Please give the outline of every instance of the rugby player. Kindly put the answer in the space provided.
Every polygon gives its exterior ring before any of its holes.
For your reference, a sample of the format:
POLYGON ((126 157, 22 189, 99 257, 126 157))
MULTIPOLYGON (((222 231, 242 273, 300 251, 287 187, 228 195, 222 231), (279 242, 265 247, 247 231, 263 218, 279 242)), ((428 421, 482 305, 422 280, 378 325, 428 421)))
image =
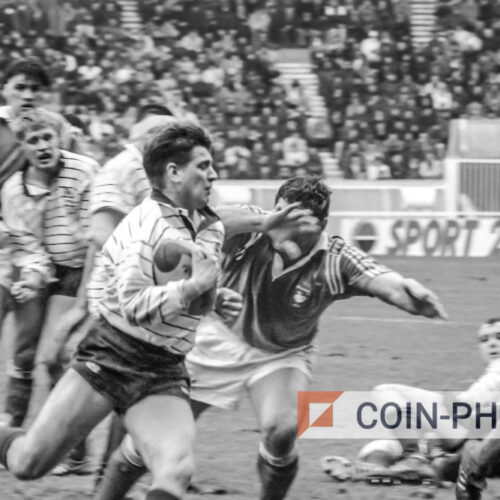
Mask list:
MULTIPOLYGON (((124 150, 104 164, 95 177, 91 192, 90 219, 91 246, 85 266, 83 285, 79 290, 77 298, 73 306, 59 319, 58 324, 50 338, 42 362, 52 369, 61 365, 72 354, 78 343, 86 333, 94 317, 99 317, 98 307, 105 281, 104 265, 100 253, 103 246, 118 224, 130 211, 138 205, 150 194, 151 188, 142 164, 143 149, 148 136, 155 128, 175 122, 168 109, 157 105, 148 105, 139 110, 137 123, 131 128, 130 139, 124 150)), ((51 472, 56 475, 79 474, 88 469, 82 447, 77 447, 51 472)), ((117 424, 111 426, 111 433, 120 432, 117 424)), ((106 462, 108 453, 104 453, 103 462, 106 462)), ((117 438, 110 438, 113 443, 117 438)), ((119 418, 114 414, 113 419, 119 418)))
POLYGON ((129 142, 122 151, 103 165, 96 175, 91 189, 90 220, 91 255, 86 263, 86 278, 90 278, 90 282, 85 281, 85 286, 80 289, 77 300, 72 308, 60 319, 56 333, 51 336, 52 345, 43 361, 50 366, 57 364, 59 355, 68 337, 77 330, 81 333, 80 325, 87 318, 89 310, 94 316, 98 316, 98 305, 101 295, 96 296, 96 289, 101 290, 103 286, 104 273, 99 257, 100 250, 121 220, 150 194, 151 188, 142 163, 144 145, 150 133, 157 127, 165 126, 175 121, 166 107, 156 106, 145 106, 138 112, 138 120, 131 130, 129 142))
MULTIPOLYGON (((318 177, 308 176, 290 179, 281 186, 276 197, 275 212, 286 210, 294 203, 307 210, 321 223, 306 235, 299 233, 295 236, 278 227, 267 233, 236 235, 225 242, 221 284, 243 295, 243 308, 238 318, 229 325, 218 315, 212 314, 201 322, 197 331, 196 343, 187 360, 188 370, 193 380, 191 397, 195 418, 212 405, 229 410, 236 407, 243 393, 248 392, 256 413, 262 436, 257 459, 257 464, 261 485, 260 500, 279 500, 284 498, 298 470, 298 458, 296 446, 297 426, 297 392, 308 389, 314 355, 313 343, 322 312, 335 301, 357 295, 374 296, 409 313, 432 318, 446 318, 446 313, 435 294, 413 279, 405 278, 378 263, 337 236, 330 236, 325 231, 330 205, 330 191, 318 177)), ((136 452, 133 437, 127 436, 120 447, 113 455, 102 483, 98 498, 109 500, 121 499, 131 485, 145 470, 140 454, 136 452)), ((233 207, 218 212, 225 224, 244 219, 245 214, 233 207)))
POLYGON ((202 128, 189 124, 177 124, 162 129, 153 136, 144 151, 144 167, 152 188, 152 194, 122 220, 103 248, 107 281, 104 297, 99 308, 100 316, 78 347, 73 363, 55 387, 28 432, 10 427, 0 428, 0 461, 19 479, 34 479, 43 475, 112 410, 122 413, 128 430, 152 473, 153 482, 146 500, 173 500, 183 496, 193 469, 194 423, 189 403, 189 378, 184 363, 184 356, 192 347, 195 328, 201 317, 188 313, 190 304, 217 284, 219 269, 217 258, 223 242, 224 229, 219 219, 207 205, 213 183, 217 177, 212 162, 210 138, 202 128), (154 252, 165 238, 193 242, 190 277, 177 273, 161 273, 153 260, 154 252))
POLYGON ((32 374, 49 296, 58 295, 74 297, 78 289, 88 246, 86 235, 89 221, 88 207, 91 181, 98 166, 94 160, 59 149, 57 123, 46 116, 34 111, 24 117, 17 130, 17 135, 28 163, 27 169, 16 173, 5 182, 2 191, 3 218, 9 233, 9 241, 15 272, 11 290, 16 332, 13 344, 13 356, 8 366, 10 381, 6 407, 12 425, 21 426, 26 416, 33 384, 32 374))
MULTIPOLYGON (((11 62, 7 67, 2 76, 2 95, 7 105, 0 106, 0 115, 11 127, 15 131, 19 119, 35 110, 51 121, 54 125, 58 134, 61 148, 76 153, 82 153, 81 147, 70 123, 61 115, 43 108, 46 93, 50 89, 51 81, 49 74, 37 60, 29 59, 21 59, 11 62)), ((0 183, 16 171, 13 167, 16 165, 12 163, 8 166, 3 164, 0 179, 0 183)))
MULTIPOLYGON (((461 500, 480 498, 480 491, 486 487, 484 477, 495 477, 499 472, 492 465, 498 466, 499 453, 491 453, 495 446, 494 435, 487 436, 483 445, 477 440, 467 440, 468 430, 466 426, 451 424, 451 420, 441 417, 440 425, 435 429, 423 418, 422 425, 412 438, 388 440, 378 440, 368 443, 358 454, 358 462, 351 463, 342 457, 324 457, 323 462, 324 470, 336 479, 371 480, 376 479, 388 484, 392 481, 414 483, 425 482, 456 481, 457 497, 461 500), (486 449, 482 453, 485 458, 479 467, 477 459, 481 448, 486 449), (464 470, 459 473, 460 459, 464 470)), ((403 410, 408 402, 414 404, 419 403, 428 408, 437 403, 437 414, 443 416, 452 413, 451 405, 454 401, 467 402, 473 407, 479 402, 490 405, 492 393, 500 391, 500 318, 491 318, 480 326, 477 333, 480 354, 486 365, 485 371, 471 386, 450 400, 435 392, 401 384, 385 384, 375 387, 375 391, 382 396, 383 400, 396 402, 403 410)))
MULTIPOLYGON (((2 95, 7 105, 0 107, 0 117, 3 121, 0 129, 1 139, 0 187, 12 175, 26 165, 26 157, 20 143, 16 140, 15 132, 24 126, 22 118, 36 111, 40 118, 47 120, 57 132, 59 148, 81 154, 82 148, 70 124, 61 115, 43 109, 44 95, 50 87, 50 77, 41 64, 35 60, 21 59, 12 62, 5 70, 2 77, 2 95)), ((5 411, 0 417, 0 424, 21 425, 25 417, 32 387, 31 372, 11 361, 8 365, 7 373, 8 377, 5 411)), ((0 326, 3 321, 9 299, 12 282, 12 263, 7 245, 0 245, 0 326)), ((40 330, 39 320, 41 314, 37 314, 32 317, 18 317, 18 327, 23 333, 15 337, 15 342, 23 345, 14 348, 15 351, 22 349, 36 352, 40 330), (29 345, 31 338, 34 344, 29 345)), ((8 235, 4 227, 3 234, 8 235)))
MULTIPOLYGON (((466 442, 461 453, 461 460, 455 490, 457 500, 481 500, 482 492, 486 487, 486 478, 500 477, 500 433, 498 428, 491 431, 482 441, 472 440, 466 442)), ((486 373, 479 379, 478 383, 484 382, 477 388, 487 395, 486 391, 500 391, 500 317, 490 319, 478 331, 481 353, 490 361, 486 373)))

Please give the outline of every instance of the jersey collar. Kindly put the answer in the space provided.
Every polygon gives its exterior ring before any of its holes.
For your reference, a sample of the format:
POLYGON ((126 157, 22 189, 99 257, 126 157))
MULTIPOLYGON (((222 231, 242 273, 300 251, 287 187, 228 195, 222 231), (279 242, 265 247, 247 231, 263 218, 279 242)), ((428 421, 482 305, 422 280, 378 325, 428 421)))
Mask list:
POLYGON ((50 186, 48 186, 46 190, 44 190, 38 194, 33 194, 30 190, 27 184, 26 179, 27 172, 30 167, 28 163, 27 168, 26 168, 20 172, 21 176, 21 181, 23 192, 25 196, 30 197, 38 198, 49 195, 52 191, 53 187, 57 182, 61 171, 64 166, 64 161, 62 155, 61 155, 58 162, 58 169, 57 173, 52 180, 50 186))
POLYGON ((176 204, 160 190, 156 188, 152 188, 151 199, 159 203, 170 206, 177 214, 190 223, 189 225, 193 228, 194 232, 199 232, 220 219, 216 213, 207 205, 200 209, 195 211, 196 220, 191 220, 188 215, 188 210, 176 204))

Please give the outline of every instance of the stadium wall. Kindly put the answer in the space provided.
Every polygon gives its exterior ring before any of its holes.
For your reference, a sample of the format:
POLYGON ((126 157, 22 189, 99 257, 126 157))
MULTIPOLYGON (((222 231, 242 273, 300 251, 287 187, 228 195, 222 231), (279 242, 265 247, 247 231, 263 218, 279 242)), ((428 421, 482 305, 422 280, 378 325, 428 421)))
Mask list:
MULTIPOLYGON (((443 257, 483 257, 500 256, 500 212, 457 212, 454 206, 450 206, 449 186, 442 181, 396 182, 370 183, 342 181, 336 181, 330 185, 332 189, 332 209, 328 229, 331 233, 341 235, 350 243, 376 256, 443 257)), ((255 204, 267 209, 272 208, 276 191, 282 181, 217 181, 213 205, 228 203, 255 204)))
MULTIPOLYGON (((326 181, 332 190, 331 206, 334 211, 351 212, 388 212, 412 210, 445 211, 455 210, 449 202, 448 184, 443 180, 396 180, 378 181, 336 180, 332 182, 326 181)), ((274 198, 278 188, 282 184, 282 180, 255 181, 219 180, 215 185, 214 204, 231 203, 256 204, 266 209, 271 209, 274 204, 274 198)))

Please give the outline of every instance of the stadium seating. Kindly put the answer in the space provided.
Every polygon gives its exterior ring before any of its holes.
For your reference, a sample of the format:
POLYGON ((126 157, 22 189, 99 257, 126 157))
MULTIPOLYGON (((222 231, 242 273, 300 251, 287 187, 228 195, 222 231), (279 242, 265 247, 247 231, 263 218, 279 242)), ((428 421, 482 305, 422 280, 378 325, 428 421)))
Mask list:
POLYGON ((217 162, 221 178, 282 178, 306 172, 373 180, 388 178, 392 179, 441 177, 450 117, 497 117, 500 112, 500 86, 498 54, 500 47, 500 13, 493 2, 466 0, 455 8, 437 3, 437 30, 428 43, 410 38, 410 0, 204 0, 203 7, 195 0, 85 0, 60 0, 47 10, 47 3, 35 0, 28 2, 5 2, 1 14, 0 70, 14 57, 28 56, 42 58, 54 77, 55 106, 82 119, 92 152, 100 162, 116 153, 122 146, 138 107, 148 102, 163 102, 179 116, 197 117, 215 136, 217 162), (287 63, 282 61, 285 50, 306 60, 287 63))

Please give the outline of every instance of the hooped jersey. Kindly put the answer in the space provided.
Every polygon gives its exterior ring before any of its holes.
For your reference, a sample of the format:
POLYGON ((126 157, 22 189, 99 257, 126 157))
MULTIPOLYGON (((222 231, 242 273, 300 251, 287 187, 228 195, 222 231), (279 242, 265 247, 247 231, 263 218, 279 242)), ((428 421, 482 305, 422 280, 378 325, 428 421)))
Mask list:
POLYGON ((266 351, 277 352, 310 344, 317 332, 319 319, 325 308, 335 301, 357 295, 366 295, 365 286, 372 278, 391 271, 338 236, 329 236, 325 231, 310 253, 291 266, 284 268, 281 257, 275 251, 267 235, 235 236, 226 242, 221 285, 234 289, 244 296, 244 307, 232 330, 252 346, 266 351))

